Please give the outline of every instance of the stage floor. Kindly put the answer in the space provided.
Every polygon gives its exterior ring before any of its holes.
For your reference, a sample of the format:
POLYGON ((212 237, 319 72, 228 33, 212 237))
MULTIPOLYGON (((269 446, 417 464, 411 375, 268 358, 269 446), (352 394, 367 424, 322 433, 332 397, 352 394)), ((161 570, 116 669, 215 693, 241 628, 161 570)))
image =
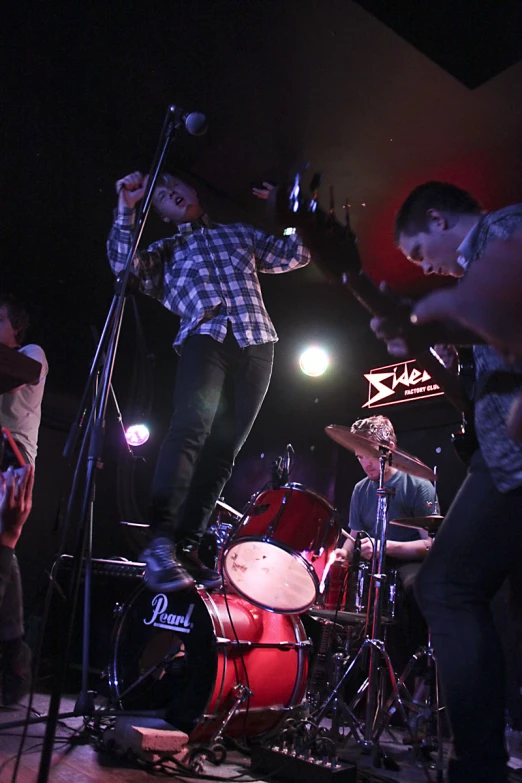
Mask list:
MULTIPOLYGON (((137 762, 120 759, 98 748, 94 739, 82 732, 83 718, 65 718, 57 727, 50 772, 48 780, 54 783, 134 783, 143 783, 154 778, 164 779, 195 780, 176 773, 172 765, 167 772, 154 772, 140 767, 137 762)), ((421 765, 415 761, 412 749, 402 743, 403 732, 393 728, 393 737, 386 735, 382 744, 384 752, 400 765, 400 771, 394 772, 373 766, 371 758, 360 753, 350 739, 339 751, 339 758, 358 765, 357 781, 403 781, 407 783, 422 783, 427 780, 421 765)), ((8 728, 7 724, 25 718, 26 712, 24 708, 0 708, 0 783, 12 782, 15 765, 15 758, 21 741, 22 727, 8 728)), ((276 776, 264 775, 252 767, 249 757, 230 749, 225 763, 218 766, 205 762, 203 772, 207 780, 224 781, 236 778, 238 783, 248 783, 255 780, 279 780, 276 776)), ((43 722, 30 725, 26 737, 16 780, 20 783, 37 783, 45 726, 43 722)), ((514 769, 512 781, 522 781, 522 742, 509 762, 514 769)), ((50 696, 37 694, 34 699, 33 709, 41 715, 47 715, 50 696)), ((73 712, 74 698, 67 696, 62 699, 61 713, 73 712)), ((434 783, 436 779, 433 766, 431 776, 434 783)))

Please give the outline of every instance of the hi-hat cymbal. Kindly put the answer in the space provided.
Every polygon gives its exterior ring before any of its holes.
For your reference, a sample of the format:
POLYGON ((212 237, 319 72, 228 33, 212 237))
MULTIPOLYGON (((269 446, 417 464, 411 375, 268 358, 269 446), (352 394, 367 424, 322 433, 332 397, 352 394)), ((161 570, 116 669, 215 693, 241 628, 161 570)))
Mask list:
MULTIPOLYGON (((356 433, 352 433, 350 427, 338 425, 329 425, 324 429, 327 435, 339 444, 359 455, 377 459, 381 456, 383 448, 387 449, 385 445, 375 442, 356 433)), ((390 445, 389 450, 392 466, 406 473, 432 481, 436 480, 434 471, 418 459, 404 451, 390 445)))
POLYGON ((438 515, 430 515, 425 517, 397 518, 399 519, 390 520, 390 524, 398 525, 410 528, 420 528, 430 533, 436 533, 440 527, 445 517, 438 515))

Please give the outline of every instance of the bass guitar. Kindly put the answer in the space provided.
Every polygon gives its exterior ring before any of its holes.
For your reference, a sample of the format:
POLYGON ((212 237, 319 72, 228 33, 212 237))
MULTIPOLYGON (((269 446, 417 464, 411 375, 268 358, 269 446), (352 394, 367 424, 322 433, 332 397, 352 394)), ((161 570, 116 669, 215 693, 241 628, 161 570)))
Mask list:
MULTIPOLYGON (((317 206, 317 192, 314 193, 314 208, 305 207, 306 211, 312 212, 316 227, 324 240, 328 238, 338 260, 340 253, 343 259, 341 277, 342 284, 372 316, 388 319, 410 346, 412 356, 440 387, 448 401, 458 410, 462 417, 462 430, 468 434, 455 436, 456 452, 466 461, 464 452, 472 452, 476 444, 472 430, 468 422, 472 422, 473 407, 470 396, 466 393, 460 373, 453 372, 445 367, 442 361, 431 347, 427 348, 419 339, 422 335, 422 331, 411 323, 411 305, 388 290, 382 290, 363 270, 357 242, 357 238, 351 227, 348 200, 344 205, 345 223, 343 228, 334 218, 334 206, 333 189, 330 189, 330 208, 328 213, 321 212, 317 206), (463 444, 462 448, 457 448, 457 442, 463 444)), ((324 242, 319 250, 324 260, 328 250, 328 243, 324 242)))

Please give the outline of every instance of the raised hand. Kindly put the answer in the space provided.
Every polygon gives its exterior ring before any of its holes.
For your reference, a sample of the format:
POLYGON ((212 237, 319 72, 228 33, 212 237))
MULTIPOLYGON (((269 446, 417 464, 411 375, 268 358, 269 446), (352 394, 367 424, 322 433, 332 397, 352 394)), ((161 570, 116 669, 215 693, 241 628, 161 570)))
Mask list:
POLYGON ((0 544, 8 547, 14 548, 32 508, 32 497, 34 482, 34 466, 27 465, 21 469, 14 471, 10 468, 4 473, 0 473, 0 544))
POLYGON ((257 187, 252 187, 252 193, 258 198, 264 200, 268 200, 271 196, 274 197, 277 192, 277 187, 272 183, 267 182, 263 182, 261 188, 257 187))
POLYGON ((264 181, 261 187, 252 187, 252 194, 257 198, 266 202, 266 207, 269 219, 273 224, 285 226, 290 225, 291 214, 288 208, 288 201, 285 188, 281 188, 273 183, 264 181))
POLYGON ((134 209, 137 203, 143 198, 148 182, 148 175, 143 175, 141 172, 137 171, 118 180, 115 186, 119 198, 118 205, 118 209, 121 210, 125 207, 134 209))

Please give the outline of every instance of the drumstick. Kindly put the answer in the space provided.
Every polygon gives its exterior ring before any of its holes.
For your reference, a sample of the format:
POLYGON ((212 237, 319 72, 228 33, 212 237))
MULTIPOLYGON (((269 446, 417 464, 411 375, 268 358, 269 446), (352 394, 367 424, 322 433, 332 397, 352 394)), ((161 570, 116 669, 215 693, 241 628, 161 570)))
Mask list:
POLYGON ((325 567, 321 581, 319 587, 319 593, 323 594, 325 587, 326 579, 328 575, 331 566, 336 560, 335 550, 330 556, 325 567))
POLYGON ((355 539, 347 532, 343 529, 341 529, 341 533, 343 537, 348 538, 350 538, 355 544, 355 539))
POLYGON ((232 507, 223 501, 219 499, 216 502, 216 504, 225 510, 233 516, 237 518, 241 518, 243 515, 232 507))

